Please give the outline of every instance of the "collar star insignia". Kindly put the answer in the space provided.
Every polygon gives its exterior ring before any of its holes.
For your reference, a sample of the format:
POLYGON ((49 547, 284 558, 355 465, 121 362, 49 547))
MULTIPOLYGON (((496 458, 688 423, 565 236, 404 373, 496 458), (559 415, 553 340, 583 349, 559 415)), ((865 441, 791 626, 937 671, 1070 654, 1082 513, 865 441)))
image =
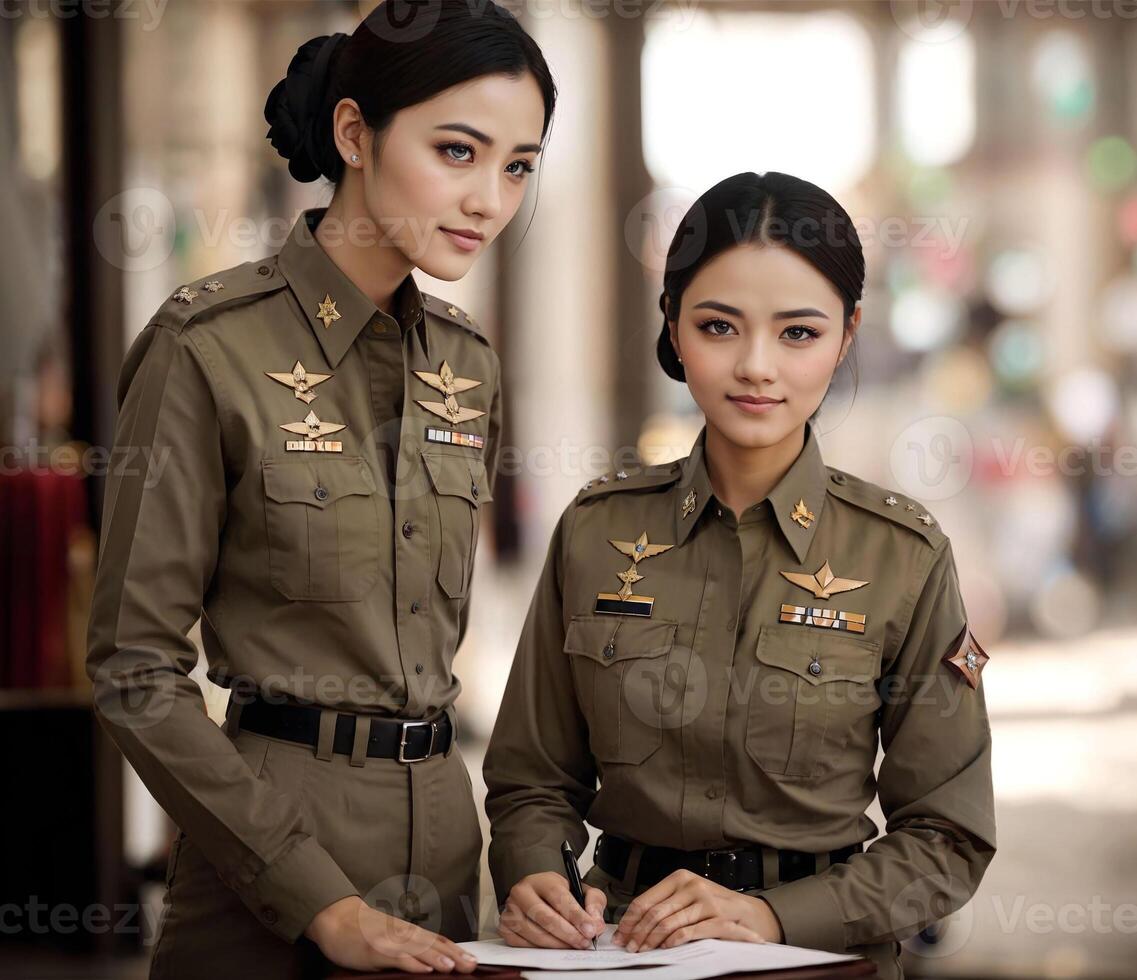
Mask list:
POLYGON ((916 510, 915 504, 910 503, 905 505, 905 510, 908 512, 912 512, 916 510))
POLYGON ((888 506, 895 506, 898 501, 894 496, 890 495, 884 499, 884 503, 888 506))
POLYGON ((438 373, 419 371, 413 372, 418 378, 445 396, 445 402, 416 400, 416 404, 430 412, 448 421, 452 426, 478 418, 486 414, 484 411, 459 406, 455 395, 480 386, 483 382, 471 379, 456 377, 445 359, 438 373))
POLYGON ((293 389, 296 398, 310 404, 318 395, 310 389, 331 378, 333 374, 326 374, 308 373, 301 362, 297 360, 291 372, 285 373, 265 372, 266 376, 279 383, 293 389))
POLYGON ((218 280, 210 280, 203 283, 203 288, 211 293, 215 293, 220 290, 224 289, 224 284, 218 280))
POLYGON ((984 666, 990 658, 972 635, 969 628, 965 628, 962 641, 959 647, 943 657, 943 662, 964 679, 973 690, 979 686, 979 676, 984 666))
POLYGON ((609 543, 623 554, 632 559, 632 564, 624 573, 616 573, 624 584, 617 596, 622 600, 627 600, 632 594, 632 588, 633 584, 644 579, 635 568, 642 560, 656 556, 672 549, 674 545, 650 544, 646 530, 634 542, 620 541, 609 539, 609 543))
POLYGON ((315 317, 323 322, 325 329, 330 327, 331 323, 341 318, 341 314, 336 309, 336 303, 327 292, 324 299, 320 304, 315 317))
POLYGON ((452 305, 446 310, 451 318, 457 319, 459 313, 459 309, 452 305))
POLYGON ((803 499, 799 499, 790 516, 792 520, 804 528, 808 529, 815 516, 807 507, 803 499))
POLYGON ((280 424, 280 429, 303 436, 310 440, 317 441, 328 435, 346 429, 346 424, 323 422, 316 416, 314 412, 310 411, 303 421, 290 423, 280 424))
POLYGON ((927 526, 931 526, 934 522, 934 521, 930 514, 926 513, 917 518, 927 526))
POLYGON ((811 592, 816 598, 827 599, 835 594, 853 590, 868 584, 870 582, 837 577, 832 571, 827 559, 820 568, 812 575, 801 573, 783 571, 779 573, 790 582, 811 592))
POLYGON ((697 498, 696 490, 693 487, 684 498, 682 502, 682 519, 686 519, 695 511, 697 498))
POLYGON ((173 299, 179 302, 187 304, 191 303, 198 295, 198 292, 187 286, 182 286, 173 294, 173 299))

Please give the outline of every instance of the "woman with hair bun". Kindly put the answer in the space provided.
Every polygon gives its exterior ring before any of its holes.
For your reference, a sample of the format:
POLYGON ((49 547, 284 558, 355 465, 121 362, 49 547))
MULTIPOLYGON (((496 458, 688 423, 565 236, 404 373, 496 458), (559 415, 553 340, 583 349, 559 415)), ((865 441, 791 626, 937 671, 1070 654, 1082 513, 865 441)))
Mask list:
POLYGON ((513 17, 494 3, 434 0, 407 6, 399 23, 382 3, 353 31, 303 43, 265 105, 269 139, 298 181, 325 178, 335 186, 329 206, 303 212, 279 253, 181 285, 161 307, 128 352, 121 376, 115 451, 135 460, 163 459, 161 476, 150 480, 145 466, 121 466, 107 479, 102 543, 87 660, 99 719, 180 830, 169 858, 165 915, 150 969, 154 978, 319 976, 333 967, 470 972, 476 964, 454 944, 477 936, 481 832, 466 765, 456 746, 454 655, 464 633, 481 508, 492 499, 501 428, 500 361, 475 322, 456 306, 418 291, 412 271, 459 280, 517 213, 550 125, 557 91, 542 53, 513 17), (188 633, 198 617, 211 680, 232 690, 224 728, 210 722, 191 672, 198 658, 188 633))
POLYGON ((838 202, 816 185, 784 173, 740 173, 713 186, 692 206, 675 233, 664 273, 658 358, 669 377, 685 383, 707 421, 689 457, 673 464, 611 474, 586 484, 561 517, 533 598, 485 761, 491 831, 490 867, 502 909, 501 934, 511 945, 584 948, 605 922, 619 922, 612 940, 633 953, 705 938, 790 944, 871 958, 881 980, 900 980, 899 942, 960 907, 975 891, 995 851, 990 732, 979 674, 988 658, 969 629, 949 540, 926 508, 899 494, 824 464, 815 428, 817 412, 860 327, 865 264, 854 223, 838 202), (602 831, 585 881, 587 910, 573 902, 560 860, 564 839, 580 854, 588 838, 585 821, 602 831), (865 812, 877 796, 888 824, 882 837, 865 812), (886 753, 876 777, 878 741, 886 753))

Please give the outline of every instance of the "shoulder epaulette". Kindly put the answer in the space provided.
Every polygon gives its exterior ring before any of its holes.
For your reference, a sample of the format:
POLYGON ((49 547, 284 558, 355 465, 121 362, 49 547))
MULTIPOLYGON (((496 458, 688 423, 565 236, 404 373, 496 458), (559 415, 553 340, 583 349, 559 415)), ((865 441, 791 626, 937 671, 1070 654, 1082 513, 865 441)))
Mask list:
POLYGON ((191 322, 208 312, 214 312, 237 305, 254 297, 281 289, 287 284, 277 266, 276 255, 256 262, 247 262, 180 287, 164 302, 151 320, 180 332, 191 322))
POLYGON ((677 461, 671 463, 633 467, 604 474, 586 482, 578 492, 577 500, 582 501, 621 491, 651 489, 667 486, 675 481, 681 474, 681 464, 677 461))
POLYGON ((453 304, 434 296, 422 293, 424 311, 447 323, 461 327, 488 345, 488 340, 475 320, 467 313, 453 304))
POLYGON ((935 519, 923 505, 916 501, 845 472, 828 467, 830 474, 828 489, 830 493, 856 506, 902 526, 918 534, 932 547, 938 547, 946 537, 935 519))

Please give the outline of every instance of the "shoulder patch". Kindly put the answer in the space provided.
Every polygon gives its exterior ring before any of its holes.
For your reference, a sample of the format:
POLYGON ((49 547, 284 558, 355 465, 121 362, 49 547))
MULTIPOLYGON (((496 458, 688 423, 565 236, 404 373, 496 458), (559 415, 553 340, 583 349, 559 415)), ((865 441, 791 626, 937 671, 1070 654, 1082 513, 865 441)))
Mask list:
POLYGON ((424 310, 438 319, 452 325, 460 326, 488 345, 488 341, 477 322, 464 311, 450 303, 432 295, 422 293, 424 310))
POLYGON ((181 286, 163 303, 150 322, 157 322, 180 333, 189 323, 205 314, 234 306, 251 298, 279 290, 287 284, 277 266, 276 255, 258 261, 245 263, 181 286))
POLYGON ((613 471, 587 481, 578 492, 576 501, 581 502, 616 492, 634 490, 654 489, 668 486, 681 476, 681 463, 677 461, 671 463, 637 467, 613 471))
POLYGON ((830 477, 827 486, 829 493, 856 506, 902 526, 921 536, 931 547, 938 547, 946 538, 937 521, 923 505, 913 499, 832 467, 827 467, 830 477))

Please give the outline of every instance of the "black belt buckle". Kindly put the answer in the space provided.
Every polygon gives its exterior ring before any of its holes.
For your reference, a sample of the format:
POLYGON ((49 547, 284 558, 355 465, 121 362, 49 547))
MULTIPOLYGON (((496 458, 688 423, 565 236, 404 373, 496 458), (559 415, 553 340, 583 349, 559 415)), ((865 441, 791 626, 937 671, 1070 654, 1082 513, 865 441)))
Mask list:
POLYGON ((737 867, 738 849, 731 849, 727 850, 709 850, 704 852, 703 859, 703 869, 702 876, 714 881, 729 889, 734 889, 737 878, 737 867), (722 858, 727 859, 722 872, 717 875, 713 867, 715 858, 722 858))
POLYGON ((430 721, 417 721, 403 722, 400 735, 399 749, 397 758, 400 763, 412 763, 424 761, 430 757, 433 752, 437 730, 438 719, 430 721), (420 757, 410 758, 405 756, 408 729, 412 727, 419 727, 424 725, 430 726, 430 741, 426 754, 420 757))

